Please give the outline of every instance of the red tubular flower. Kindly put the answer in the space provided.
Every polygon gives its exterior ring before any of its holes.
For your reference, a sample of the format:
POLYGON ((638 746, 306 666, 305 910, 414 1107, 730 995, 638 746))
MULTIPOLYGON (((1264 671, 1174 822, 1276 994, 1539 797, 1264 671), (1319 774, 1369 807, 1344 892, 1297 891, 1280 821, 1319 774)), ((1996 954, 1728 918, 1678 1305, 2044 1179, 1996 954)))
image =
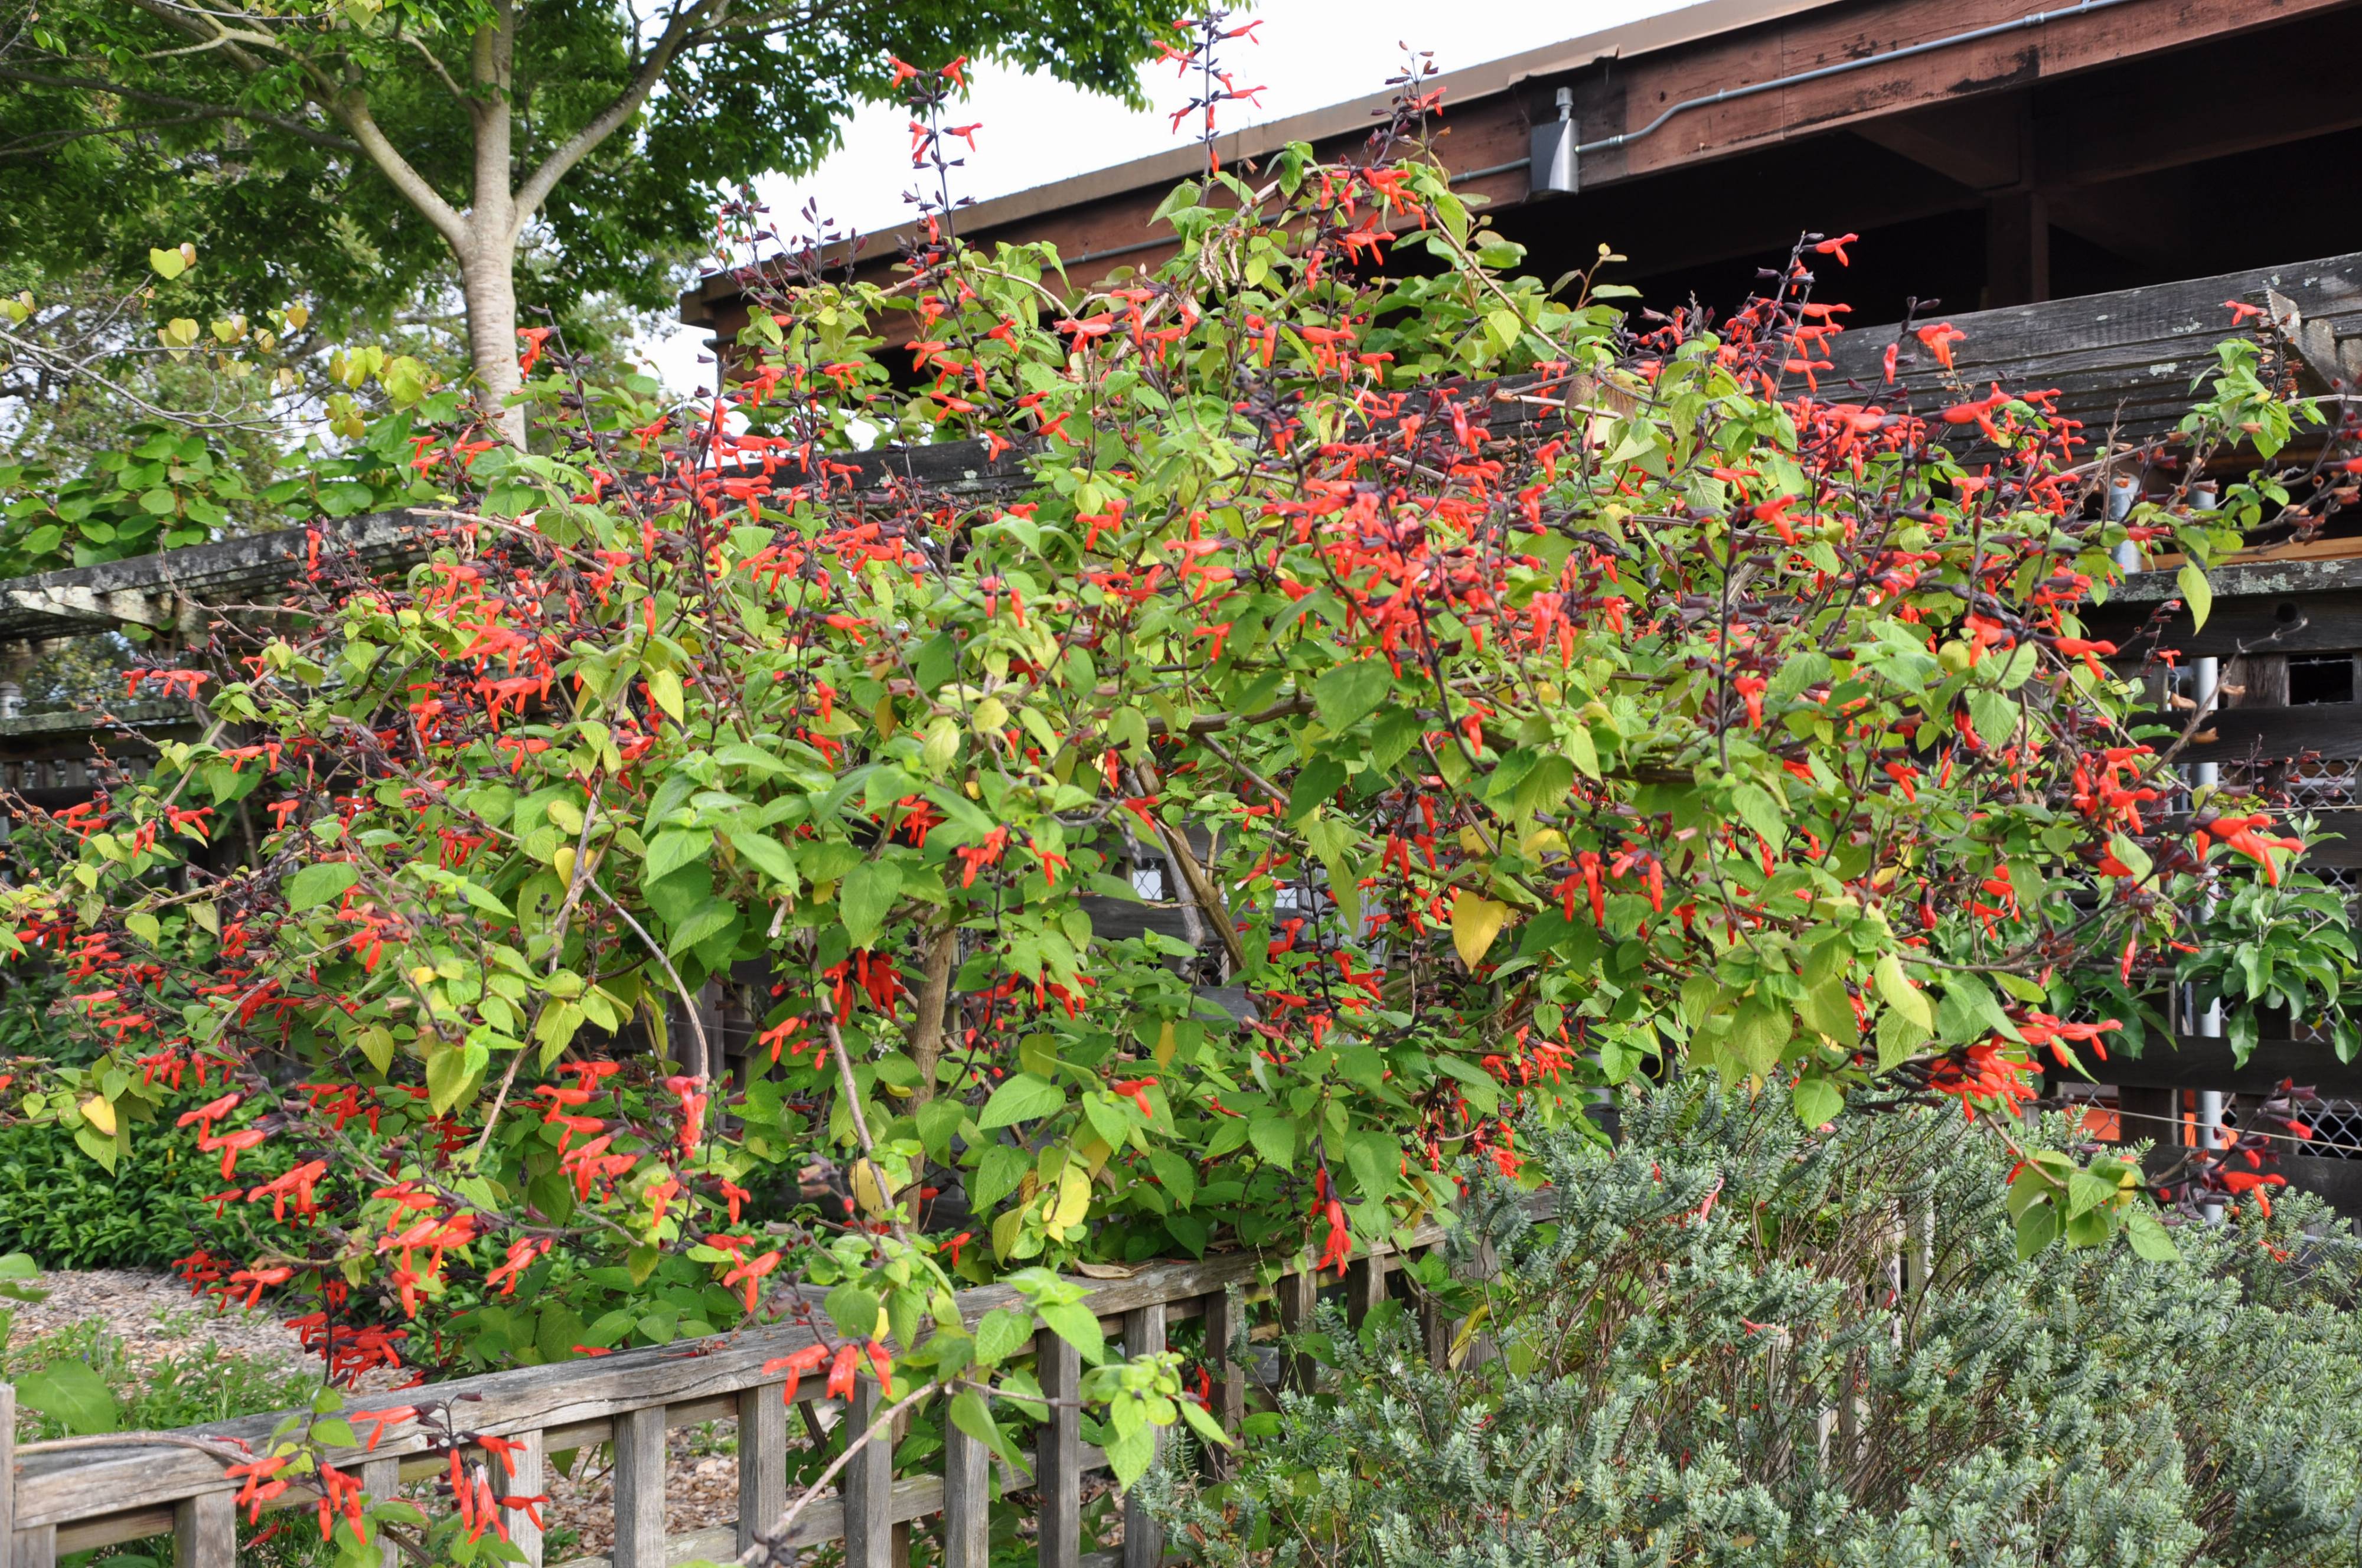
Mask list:
POLYGON ((839 1349, 832 1364, 825 1386, 827 1397, 848 1400, 854 1395, 860 1360, 860 1348, 849 1342, 839 1349))

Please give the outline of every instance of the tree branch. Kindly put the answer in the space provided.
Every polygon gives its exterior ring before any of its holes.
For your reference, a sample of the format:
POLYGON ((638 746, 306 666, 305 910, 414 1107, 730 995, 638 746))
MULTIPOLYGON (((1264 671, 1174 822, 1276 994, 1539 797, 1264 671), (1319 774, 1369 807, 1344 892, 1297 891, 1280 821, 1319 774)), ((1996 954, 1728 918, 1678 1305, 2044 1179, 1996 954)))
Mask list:
POLYGON ((461 258, 468 256, 475 240, 470 226, 398 151, 370 115, 365 95, 355 92, 337 94, 331 109, 353 134, 359 149, 410 204, 422 214, 461 258))
MULTIPOLYGON (((14 81, 28 84, 99 93, 131 102, 182 111, 190 116, 237 120, 271 127, 328 149, 357 154, 363 150, 359 144, 289 117, 259 111, 213 105, 149 92, 95 78, 57 75, 0 65, 0 81, 14 81)), ((130 127, 109 127, 94 134, 109 134, 130 127)))
POLYGON ((693 35, 703 28, 724 18, 732 0, 697 0, 696 4, 676 11, 631 83, 613 103, 561 144, 519 188, 512 220, 519 233, 561 178, 636 113, 693 35))

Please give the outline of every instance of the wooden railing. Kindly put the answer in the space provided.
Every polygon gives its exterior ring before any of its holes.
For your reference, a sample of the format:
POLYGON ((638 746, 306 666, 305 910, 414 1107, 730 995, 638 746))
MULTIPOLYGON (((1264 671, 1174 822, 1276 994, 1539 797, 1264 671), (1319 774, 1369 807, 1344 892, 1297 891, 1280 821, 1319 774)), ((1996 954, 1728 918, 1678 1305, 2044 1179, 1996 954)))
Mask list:
MULTIPOLYGON (((512 1441, 510 1496, 542 1494, 549 1454, 611 1443, 614 1528, 608 1568, 662 1568, 696 1559, 736 1556, 785 1510, 791 1453, 788 1407, 823 1400, 819 1377, 789 1386, 764 1364, 813 1342, 811 1330, 783 1325, 439 1383, 394 1396, 352 1396, 349 1405, 442 1407, 450 1430, 512 1441), (738 1517, 734 1528, 675 1537, 666 1528, 667 1430, 721 1419, 737 1421, 738 1517)), ((242 1442, 264 1453, 283 1412, 158 1433, 0 1448, 0 1527, 13 1533, 15 1568, 54 1568, 59 1555, 170 1532, 177 1568, 235 1568, 239 1482, 224 1475, 242 1442)), ((1245 1405, 1248 1369, 1229 1357, 1252 1315, 1268 1317, 1264 1335, 1307 1324, 1323 1286, 1341 1286, 1352 1321, 1387 1296, 1401 1253, 1385 1248, 1352 1262, 1342 1280, 1313 1275, 1298 1258, 1268 1287, 1260 1283, 1267 1259, 1249 1253, 1144 1266, 1131 1278, 1082 1280, 1088 1304, 1128 1354, 1164 1350, 1170 1325, 1200 1318, 1215 1418, 1235 1433, 1245 1405)), ((842 1471, 836 1493, 804 1508, 786 1546, 844 1540, 847 1568, 888 1568, 897 1561, 896 1527, 939 1514, 944 1568, 986 1568, 988 1551, 988 1450, 946 1421, 940 1474, 895 1475, 890 1441, 866 1443, 842 1471)), ((1039 1560, 1044 1568, 1079 1568, 1084 1476, 1103 1462, 1082 1440, 1076 1396, 1082 1371, 1076 1350, 1045 1329, 1035 1341, 1035 1373, 1050 1405, 1036 1435, 1030 1490, 1038 1496, 1039 1560)), ((447 1470, 449 1447, 414 1424, 389 1428, 373 1452, 329 1454, 337 1469, 358 1473, 371 1500, 393 1496, 401 1481, 447 1470)), ((1126 1499, 1123 1568, 1152 1568, 1164 1554, 1153 1521, 1126 1499)), ((879 1387, 865 1376, 837 1430, 866 1431, 882 1408, 879 1387)), ((521 1510, 507 1510, 505 1529, 531 1568, 543 1563, 543 1534, 521 1510)), ((1019 1301, 1005 1286, 961 1292, 966 1320, 1019 1301)), ((1425 1302, 1414 1303, 1430 1357, 1442 1355, 1451 1327, 1425 1302)), ((14 1432, 15 1392, 0 1384, 0 1445, 14 1432)), ((312 1507, 319 1495, 297 1484, 267 1507, 312 1507)), ((1280 1358, 1280 1381, 1302 1385, 1311 1372, 1297 1357, 1280 1358)), ((1430 1225, 1407 1238, 1414 1249, 1435 1245, 1442 1232, 1430 1225)))

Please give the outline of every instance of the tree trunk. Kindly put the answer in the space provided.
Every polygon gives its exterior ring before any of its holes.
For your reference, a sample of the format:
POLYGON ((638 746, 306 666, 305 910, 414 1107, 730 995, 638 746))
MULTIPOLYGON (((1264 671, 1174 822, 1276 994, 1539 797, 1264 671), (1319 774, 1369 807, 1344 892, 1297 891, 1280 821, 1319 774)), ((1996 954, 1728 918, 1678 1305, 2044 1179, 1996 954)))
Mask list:
POLYGON ((516 17, 513 0, 494 0, 492 25, 479 28, 473 39, 471 66, 478 99, 471 106, 475 136, 472 204, 467 219, 470 243, 460 260, 469 326, 470 356, 484 408, 507 440, 521 448, 526 441, 524 409, 506 406, 508 399, 521 388, 513 270, 518 227, 517 205, 513 186, 513 61, 516 17))
POLYGON ((525 444, 525 421, 523 408, 505 406, 508 399, 521 389, 513 271, 514 244, 502 236, 486 233, 480 205, 471 226, 479 228, 474 256, 462 259, 461 277, 466 307, 471 364, 478 380, 482 405, 505 439, 520 447, 525 444))

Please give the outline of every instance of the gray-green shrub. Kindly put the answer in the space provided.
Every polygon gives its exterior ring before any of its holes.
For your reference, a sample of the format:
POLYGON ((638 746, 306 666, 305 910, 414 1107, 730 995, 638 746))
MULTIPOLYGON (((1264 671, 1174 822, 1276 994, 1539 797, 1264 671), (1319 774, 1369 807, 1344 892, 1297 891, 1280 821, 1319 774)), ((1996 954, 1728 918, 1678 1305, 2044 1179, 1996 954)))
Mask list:
POLYGON ((2315 1199, 2285 1196, 2269 1220, 2249 1205, 2222 1227, 2180 1227, 2180 1264, 2142 1262, 2122 1243, 2017 1260, 2003 1193, 2009 1157, 1991 1132, 1930 1110, 1844 1116, 1825 1135, 1805 1132, 1776 1090, 1749 1098, 1707 1089, 1664 1092, 1631 1106, 1613 1151, 1565 1134, 1538 1146, 1561 1218, 1537 1225, 1505 1187, 1480 1186, 1454 1246, 1464 1266, 1489 1245, 1500 1268, 1469 1297, 1499 1354, 1451 1371, 1426 1364, 1398 1302, 1378 1309, 1356 1336, 1326 1307, 1310 1347, 1329 1364, 1319 1394, 1285 1396, 1224 1484, 1190 1480, 1173 1463, 1151 1485, 1177 1550, 1217 1563, 1447 1565, 1937 1565, 2349 1564, 2357 1561, 2356 1455, 2362 1455, 2362 1326, 2353 1315, 2362 1248, 2315 1199))

